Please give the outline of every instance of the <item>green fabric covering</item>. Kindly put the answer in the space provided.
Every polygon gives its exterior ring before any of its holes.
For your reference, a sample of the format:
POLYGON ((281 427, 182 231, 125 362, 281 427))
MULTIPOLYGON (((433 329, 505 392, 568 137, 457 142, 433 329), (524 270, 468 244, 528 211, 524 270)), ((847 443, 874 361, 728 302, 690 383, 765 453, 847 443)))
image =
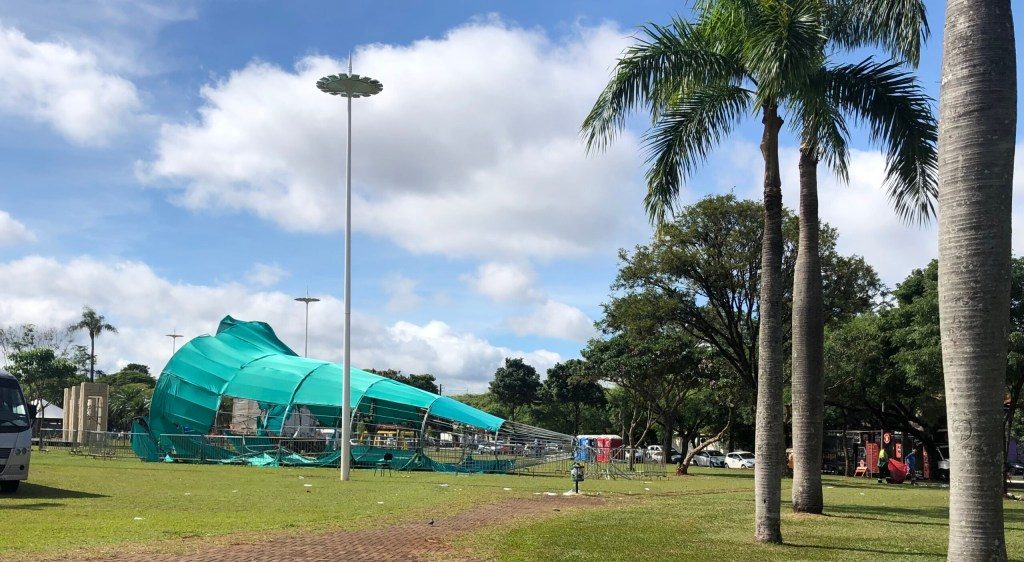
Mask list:
POLYGON ((141 419, 134 419, 132 427, 131 446, 135 454, 144 461, 153 462, 159 461, 165 454, 160 449, 156 440, 150 432, 147 424, 141 419))
MULTIPOLYGON (((280 433, 288 415, 301 404, 325 426, 333 426, 340 413, 342 368, 337 364, 298 356, 278 338, 267 323, 239 321, 227 315, 222 321, 215 336, 200 336, 183 345, 174 355, 162 372, 152 396, 150 415, 142 423, 145 429, 137 447, 133 437, 133 449, 140 458, 153 461, 169 451, 178 460, 242 462, 250 464, 338 464, 338 452, 325 453, 329 458, 284 457, 269 450, 275 446, 268 441, 263 448, 251 437, 224 436, 223 447, 212 444, 202 437, 211 431, 222 398, 226 396, 256 401, 269 407, 270 412, 260 429, 271 434, 280 433), (268 461, 259 455, 266 452, 274 460, 268 461)), ((447 397, 443 397, 358 369, 351 369, 351 406, 359 412, 368 414, 373 410, 376 424, 411 425, 409 421, 422 419, 425 413, 492 432, 498 432, 505 420, 447 397)), ((407 463, 429 469, 436 463, 420 455, 418 459, 408 458, 407 463)))

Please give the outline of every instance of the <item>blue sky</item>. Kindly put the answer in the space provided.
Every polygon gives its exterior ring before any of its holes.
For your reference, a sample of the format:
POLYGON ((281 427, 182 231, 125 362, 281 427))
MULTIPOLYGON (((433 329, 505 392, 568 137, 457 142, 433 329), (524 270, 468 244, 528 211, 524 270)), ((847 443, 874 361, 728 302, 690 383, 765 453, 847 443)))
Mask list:
MULTIPOLYGON (((0 11, 0 138, 0 275, 0 322, 63 325, 72 321, 85 303, 94 306, 122 330, 101 339, 97 354, 105 370, 137 360, 159 370, 168 357, 172 328, 189 337, 213 331, 224 314, 270 322, 293 348, 302 349, 302 309, 290 299, 307 291, 326 300, 312 307, 310 354, 332 359, 340 358, 342 261, 341 204, 345 120, 342 102, 315 91, 316 77, 343 70, 344 58, 353 52, 357 71, 383 80, 382 95, 355 103, 354 357, 357 365, 434 373, 451 390, 480 390, 504 356, 522 355, 540 369, 578 354, 614 278, 617 249, 641 242, 650 234, 642 211, 641 119, 604 154, 586 156, 575 131, 637 24, 666 21, 688 4, 676 2, 271 2, 95 3, 7 2, 0 11)), ((934 229, 902 226, 892 215, 880 190, 882 158, 857 131, 849 187, 823 181, 822 217, 840 229, 842 251, 864 255, 891 285, 935 255, 934 229)), ((752 119, 688 182, 684 200, 723 190, 757 198, 760 180, 757 123, 752 119)), ((922 83, 937 99, 943 3, 928 3, 932 33, 919 69, 922 83)), ((785 137, 783 171, 787 205, 794 206, 796 164, 793 138, 785 137)))

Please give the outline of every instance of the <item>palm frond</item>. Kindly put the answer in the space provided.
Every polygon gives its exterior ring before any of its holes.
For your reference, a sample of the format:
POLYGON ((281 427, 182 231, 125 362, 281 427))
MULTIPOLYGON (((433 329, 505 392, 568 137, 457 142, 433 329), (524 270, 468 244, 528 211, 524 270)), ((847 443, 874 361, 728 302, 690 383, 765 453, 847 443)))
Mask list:
POLYGON ((931 34, 924 0, 828 0, 825 13, 827 32, 830 40, 841 47, 849 49, 874 46, 887 50, 891 58, 905 61, 915 67, 919 64, 921 48, 931 34))
POLYGON ((791 102, 796 118, 790 121, 792 127, 800 132, 802 145, 812 149, 817 159, 828 165, 843 183, 848 182, 848 173, 849 151, 848 147, 849 131, 842 111, 825 92, 828 84, 824 67, 805 85, 799 96, 795 96, 791 102))
POLYGON ((925 223, 935 215, 935 203, 937 196, 937 127, 932 108, 932 100, 926 95, 912 73, 900 71, 901 64, 894 61, 879 63, 868 59, 860 63, 837 66, 825 69, 825 78, 828 82, 827 92, 831 102, 855 118, 868 124, 872 141, 883 146, 887 155, 885 185, 892 205, 899 216, 909 222, 925 223))
POLYGON ((730 81, 741 75, 741 68, 737 59, 714 51, 690 23, 676 18, 670 26, 651 24, 642 27, 635 44, 627 49, 617 63, 612 77, 583 122, 581 133, 586 141, 588 151, 605 148, 618 131, 622 130, 630 113, 642 108, 649 108, 654 118, 678 91, 689 86, 730 81))
POLYGON ((826 37, 822 25, 822 6, 818 0, 761 0, 756 11, 750 14, 744 49, 744 61, 753 78, 758 84, 758 106, 783 99, 790 92, 800 89, 823 64, 826 37))
POLYGON ((754 96, 752 92, 739 86, 730 84, 710 84, 700 89, 684 92, 671 102, 656 124, 644 135, 644 147, 649 167, 647 174, 648 192, 645 198, 645 206, 653 224, 659 224, 664 221, 666 212, 670 212, 681 189, 684 178, 706 159, 709 151, 731 133, 736 124, 750 109, 754 96))

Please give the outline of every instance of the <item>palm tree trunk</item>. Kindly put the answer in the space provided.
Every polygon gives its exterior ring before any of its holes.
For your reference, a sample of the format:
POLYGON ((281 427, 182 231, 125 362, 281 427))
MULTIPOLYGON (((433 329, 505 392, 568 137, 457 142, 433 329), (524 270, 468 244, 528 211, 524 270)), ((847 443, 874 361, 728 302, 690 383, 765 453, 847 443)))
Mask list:
POLYGON ((794 461, 792 497, 794 512, 821 514, 823 509, 823 502, 821 477, 824 398, 823 371, 823 310, 822 281, 819 250, 819 232, 817 182, 817 158, 813 147, 804 145, 801 149, 799 162, 800 186, 799 240, 794 273, 792 323, 792 426, 794 461))
POLYGON ((950 526, 948 559, 957 561, 1006 560, 1002 494, 1002 407, 1005 379, 1011 270, 1011 207, 1016 115, 1016 79, 1014 34, 1010 0, 949 0, 947 8, 940 96, 939 173, 939 295, 942 353, 951 460, 950 481, 950 526))
POLYGON ((765 105, 763 120, 764 127, 761 149, 765 163, 764 192, 764 228, 762 244, 762 261, 759 309, 759 335, 758 384, 755 438, 755 540, 759 542, 782 543, 780 522, 781 482, 784 452, 783 385, 782 309, 782 273, 781 266, 783 250, 782 227, 782 200, 778 153, 778 134, 783 122, 775 106, 765 105))
POLYGON ((95 382, 94 378, 95 356, 95 336, 90 333, 91 352, 90 355, 90 382, 95 382))

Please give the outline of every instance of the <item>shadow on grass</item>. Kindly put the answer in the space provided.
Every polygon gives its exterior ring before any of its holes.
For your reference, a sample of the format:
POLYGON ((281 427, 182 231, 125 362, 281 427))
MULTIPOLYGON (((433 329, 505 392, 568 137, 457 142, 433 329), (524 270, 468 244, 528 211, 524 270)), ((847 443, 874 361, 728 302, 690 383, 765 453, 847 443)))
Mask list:
POLYGON ((948 526, 948 508, 944 506, 920 507, 908 508, 893 506, 849 505, 834 505, 827 508, 829 514, 838 517, 846 517, 870 515, 875 517, 862 517, 860 518, 903 523, 909 518, 916 518, 937 519, 943 521, 942 525, 948 526))
POLYGON ((10 497, 17 499, 27 498, 38 499, 68 499, 97 498, 110 497, 106 495, 58 488, 25 482, 20 485, 18 492, 10 497))
MULTIPOLYGON (((752 470, 728 469, 706 469, 689 473, 686 477, 704 477, 727 478, 732 478, 752 480, 754 475, 752 470)), ((676 476, 674 473, 672 477, 676 476)))
POLYGON ((36 503, 5 505, 0 506, 0 509, 5 511, 10 510, 42 510, 48 508, 61 507, 66 504, 55 502, 36 502, 36 503))
POLYGON ((872 554, 884 554, 904 557, 908 555, 931 557, 939 559, 946 559, 945 553, 910 552, 906 551, 879 549, 863 547, 849 547, 834 545, 820 545, 789 543, 785 543, 783 546, 804 549, 817 549, 829 551, 835 551, 839 550, 843 551, 867 553, 872 554))
MULTIPOLYGON (((909 508, 882 506, 850 505, 829 505, 827 509, 827 515, 833 517, 841 519, 854 519, 904 525, 910 525, 948 527, 948 508, 944 506, 909 508), (923 521, 914 519, 933 519, 934 521, 923 521)), ((1007 531, 1019 531, 1024 530, 1020 525, 1010 525, 1011 521, 1019 523, 1020 518, 1011 513, 1007 513, 1005 517, 1005 527, 1007 531)))

